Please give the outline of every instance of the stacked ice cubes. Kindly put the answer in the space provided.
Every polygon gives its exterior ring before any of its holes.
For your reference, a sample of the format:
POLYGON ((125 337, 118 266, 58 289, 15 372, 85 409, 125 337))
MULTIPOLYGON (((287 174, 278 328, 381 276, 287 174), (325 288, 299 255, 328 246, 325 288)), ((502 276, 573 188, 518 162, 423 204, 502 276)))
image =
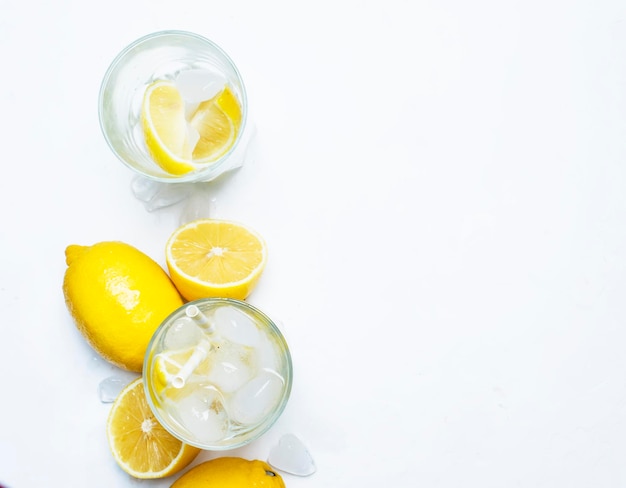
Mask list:
POLYGON ((280 401, 285 384, 281 371, 281 352, 277 344, 259 330, 257 323, 247 313, 224 304, 215 309, 208 317, 212 328, 210 333, 203 331, 192 319, 185 317, 178 319, 167 331, 163 343, 166 350, 178 350, 195 347, 208 340, 209 347, 205 357, 175 399, 163 399, 168 411, 177 424, 192 435, 199 444, 210 444, 227 438, 238 432, 252 428, 264 420, 280 401))

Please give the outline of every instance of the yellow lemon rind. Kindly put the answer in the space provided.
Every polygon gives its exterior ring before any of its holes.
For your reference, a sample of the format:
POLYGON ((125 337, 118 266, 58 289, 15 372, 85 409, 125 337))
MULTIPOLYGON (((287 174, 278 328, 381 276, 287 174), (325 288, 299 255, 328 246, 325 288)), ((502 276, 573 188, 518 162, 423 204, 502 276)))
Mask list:
POLYGON ((228 220, 212 219, 200 219, 188 223, 178 228, 169 238, 166 244, 166 264, 172 281, 182 296, 188 300, 210 297, 229 298, 243 300, 248 297, 257 284, 266 266, 268 256, 266 243, 263 237, 256 231, 240 223, 228 220), (172 254, 172 246, 181 233, 185 232, 188 228, 197 225, 207 222, 217 225, 222 224, 230 225, 241 228, 260 243, 261 259, 255 268, 242 279, 220 283, 205 281, 188 274, 176 264, 176 259, 172 254))
POLYGON ((69 245, 66 249, 66 261, 68 265, 63 280, 63 290, 66 306, 77 328, 87 342, 102 358, 119 367, 130 371, 141 372, 146 349, 154 332, 167 315, 183 304, 183 299, 164 269, 150 257, 129 244, 117 241, 103 241, 90 246, 69 245))
POLYGON ((143 394, 143 380, 141 377, 130 382, 122 391, 118 396, 112 406, 107 419, 106 431, 109 442, 110 450, 116 462, 124 472, 138 479, 157 479, 170 476, 179 472, 190 464, 197 456, 202 451, 198 448, 184 443, 180 440, 181 448, 176 457, 172 459, 169 465, 159 471, 152 471, 142 472, 138 471, 128 462, 120 457, 118 450, 114 448, 116 435, 113 431, 113 427, 118 409, 122 407, 124 397, 136 388, 140 388, 143 394))
POLYGON ((212 103, 222 112, 229 125, 229 139, 220 149, 206 157, 198 159, 190 159, 174 154, 161 139, 150 115, 149 100, 155 89, 165 86, 174 87, 172 82, 160 80, 152 83, 145 91, 141 114, 141 122, 147 149, 154 161, 167 173, 177 176, 182 176, 195 171, 199 171, 215 163, 232 149, 236 141, 238 133, 238 126, 241 121, 241 115, 239 107, 229 88, 225 88, 223 92, 217 95, 212 103), (231 95, 225 97, 225 92, 231 95))
POLYGON ((244 458, 232 456, 224 456, 205 461, 193 467, 176 480, 170 488, 193 488, 197 487, 244 488, 252 487, 275 488, 285 488, 284 479, 267 462, 256 459, 250 460, 244 458))

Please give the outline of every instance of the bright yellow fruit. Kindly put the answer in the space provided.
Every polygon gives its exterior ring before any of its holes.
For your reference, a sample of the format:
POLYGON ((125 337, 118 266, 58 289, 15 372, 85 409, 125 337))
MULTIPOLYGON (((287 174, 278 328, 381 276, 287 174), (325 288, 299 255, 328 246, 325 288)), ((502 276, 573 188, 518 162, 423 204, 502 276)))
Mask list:
POLYGON ((158 81, 150 85, 146 91, 144 97, 141 116, 144 135, 147 147, 153 159, 166 171, 175 175, 181 175, 191 171, 195 168, 189 162, 192 152, 190 145, 189 134, 185 117, 185 103, 177 89, 172 82, 158 81))
POLYGON ((66 305, 78 328, 92 347, 105 359, 122 368, 132 371, 141 372, 145 353, 152 335, 164 319, 184 302, 182 298, 162 267, 148 256, 130 245, 120 242, 99 242, 92 246, 69 245, 65 250, 67 266, 63 283, 63 289, 66 305))
POLYGON ((147 147, 153 159, 167 172, 174 175, 183 175, 214 162, 230 150, 236 139, 241 123, 242 116, 239 102, 228 86, 214 97, 201 103, 187 120, 185 103, 174 83, 167 81, 155 81, 147 89, 144 95, 141 116, 143 129, 147 147))
POLYGON ((230 149, 234 142, 241 123, 241 112, 238 101, 230 89, 226 87, 223 91, 210 100, 201 103, 190 120, 190 124, 198 133, 200 137, 194 149, 192 155, 194 162, 201 164, 208 161, 214 161, 218 159, 230 149))
POLYGON ((267 259, 267 249, 264 239, 252 229, 237 223, 223 220, 207 219, 200 219, 181 226, 171 235, 166 244, 166 261, 172 281, 184 298, 190 301, 200 298, 209 297, 231 298, 243 300, 250 294, 264 270, 267 259))
POLYGON ((281 476, 266 463, 259 460, 248 460, 237 457, 221 457, 199 464, 191 469, 172 484, 170 488, 285 488, 285 484, 281 476))
POLYGON ((134 477, 144 479, 162 478, 177 473, 191 463, 199 453, 200 449, 183 443, 164 429, 153 416, 146 399, 142 378, 138 378, 127 386, 118 396, 112 406, 107 422, 107 436, 111 451, 116 461, 123 470, 134 477))

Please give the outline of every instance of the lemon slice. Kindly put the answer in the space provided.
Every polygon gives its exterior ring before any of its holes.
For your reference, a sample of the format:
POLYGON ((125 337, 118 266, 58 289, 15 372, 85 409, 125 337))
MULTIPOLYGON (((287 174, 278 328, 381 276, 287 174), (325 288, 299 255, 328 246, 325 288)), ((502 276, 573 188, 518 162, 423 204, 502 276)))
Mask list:
POLYGON ((200 103, 190 116, 186 118, 186 102, 173 82, 159 80, 149 85, 145 92, 142 106, 141 117, 146 145, 150 154, 157 164, 168 173, 175 175, 183 175, 216 161, 231 149, 236 139, 242 118, 239 102, 228 86, 214 97, 200 103))
POLYGON ((190 300, 206 297, 214 297, 231 298, 243 300, 250 294, 264 270, 267 259, 267 249, 264 239, 252 229, 238 223, 223 220, 207 219, 200 219, 181 226, 171 235, 166 244, 166 261, 172 281, 184 298, 190 300))
POLYGON ((135 478, 146 479, 152 479, 161 478, 175 474, 190 464, 199 453, 200 449, 186 444, 174 437, 161 426, 153 415, 146 400, 142 378, 138 378, 129 384, 118 396, 112 406, 107 422, 107 436, 112 453, 116 461, 123 470, 135 478))
POLYGON ((176 375, 178 375, 194 352, 194 348, 189 348, 185 350, 169 351, 160 352, 156 357, 152 374, 153 379, 154 391, 157 395, 171 400, 175 400, 186 395, 195 388, 195 384, 205 376, 209 374, 210 368, 210 362, 206 359, 202 361, 196 367, 192 375, 187 379, 183 388, 173 386, 173 382, 176 375))

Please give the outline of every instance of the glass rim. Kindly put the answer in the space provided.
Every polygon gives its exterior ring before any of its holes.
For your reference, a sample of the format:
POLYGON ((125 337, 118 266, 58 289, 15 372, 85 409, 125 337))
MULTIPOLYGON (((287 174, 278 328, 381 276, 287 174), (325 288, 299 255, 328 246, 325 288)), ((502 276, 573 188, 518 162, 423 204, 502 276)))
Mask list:
POLYGON ((290 351, 287 343, 282 333, 274 321, 261 310, 245 301, 229 298, 206 297, 194 300, 183 304, 167 316, 157 328, 149 342, 144 359, 142 373, 142 379, 145 395, 150 409, 157 419, 162 427, 179 440, 185 443, 204 450, 219 451, 226 451, 246 446, 263 435, 274 425, 285 409, 290 397, 293 381, 293 365, 290 351), (184 313, 185 308, 191 305, 196 305, 202 310, 201 306, 206 303, 217 304, 230 304, 250 311, 259 316, 264 324, 269 326, 271 333, 279 342, 285 362, 285 370, 288 375, 279 404, 271 411, 269 415, 252 429, 249 436, 245 436, 242 440, 225 445, 203 444, 183 436, 170 426, 169 420, 164 417, 154 403, 151 390, 148 384, 147 374, 150 370, 151 358, 149 353, 160 338, 160 334, 164 327, 176 317, 184 313))
MULTIPOLYGON (((247 92, 243 78, 237 66, 229 55, 215 42, 199 34, 184 30, 169 29, 152 32, 141 36, 125 46, 113 59, 108 66, 100 84, 98 96, 98 120, 101 132, 110 150, 123 164, 137 174, 154 181, 162 183, 184 183, 210 181, 206 177, 215 174, 214 178, 222 174, 221 168, 229 159, 238 148, 239 144, 244 138, 248 123, 248 107, 247 92), (111 79, 116 70, 132 50, 141 45, 152 40, 166 37, 177 38, 191 38, 206 44, 216 51, 220 57, 224 59, 235 74, 237 82, 240 88, 241 106, 242 111, 241 124, 236 138, 229 150, 218 159, 205 167, 182 175, 161 176, 148 173, 143 171, 126 160, 118 151, 110 138, 104 122, 104 103, 105 95, 109 89, 111 79)), ((158 168, 158 163, 154 163, 158 168)))

